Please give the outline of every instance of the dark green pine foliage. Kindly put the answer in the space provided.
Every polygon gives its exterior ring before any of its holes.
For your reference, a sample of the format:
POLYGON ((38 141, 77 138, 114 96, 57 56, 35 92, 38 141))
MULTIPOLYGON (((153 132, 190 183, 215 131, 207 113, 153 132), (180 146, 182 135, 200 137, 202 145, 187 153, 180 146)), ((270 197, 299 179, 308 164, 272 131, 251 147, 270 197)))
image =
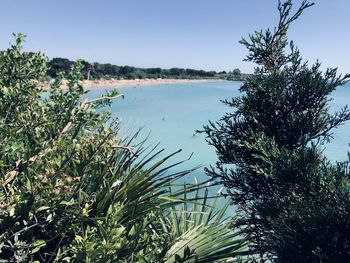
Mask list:
POLYGON ((205 126, 208 142, 215 147, 219 160, 216 167, 207 168, 207 173, 218 182, 223 183, 234 204, 244 212, 239 223, 252 238, 252 248, 260 255, 252 260, 259 262, 270 260, 277 262, 350 262, 350 206, 348 174, 348 162, 332 164, 321 154, 325 144, 331 140, 333 129, 350 119, 350 112, 347 106, 335 113, 329 113, 330 94, 349 79, 350 75, 339 76, 336 69, 328 69, 323 73, 318 62, 313 65, 303 62, 299 51, 287 37, 289 25, 298 18, 305 9, 313 5, 304 1, 298 9, 293 13, 291 0, 278 4, 280 17, 278 25, 274 30, 259 31, 240 42, 248 48, 249 54, 245 60, 255 62, 258 66, 254 75, 248 78, 240 89, 242 95, 224 103, 232 107, 232 112, 228 113, 219 121, 205 126))

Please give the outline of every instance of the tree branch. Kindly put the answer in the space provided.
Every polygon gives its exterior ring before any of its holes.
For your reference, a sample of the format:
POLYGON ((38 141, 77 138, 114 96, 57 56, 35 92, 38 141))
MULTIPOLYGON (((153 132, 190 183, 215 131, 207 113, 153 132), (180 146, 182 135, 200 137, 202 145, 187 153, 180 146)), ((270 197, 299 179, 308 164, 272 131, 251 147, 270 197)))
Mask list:
POLYGON ((119 94, 117 95, 112 97, 106 96, 105 96, 98 98, 88 101, 85 101, 85 105, 87 105, 95 103, 101 101, 108 100, 112 100, 116 99, 120 97, 123 99, 124 99, 124 95, 123 94, 119 94))

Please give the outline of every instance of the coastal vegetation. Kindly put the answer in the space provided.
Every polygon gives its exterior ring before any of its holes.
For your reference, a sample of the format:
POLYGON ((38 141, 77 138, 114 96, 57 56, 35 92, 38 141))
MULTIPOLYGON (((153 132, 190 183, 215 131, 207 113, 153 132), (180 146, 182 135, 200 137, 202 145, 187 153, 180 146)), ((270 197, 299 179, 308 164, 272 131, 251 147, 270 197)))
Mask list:
POLYGON ((249 50, 246 60, 258 64, 254 74, 243 74, 237 68, 229 72, 219 72, 176 68, 170 69, 154 68, 150 69, 94 63, 57 58, 49 60, 43 53, 23 52, 24 34, 15 35, 15 43, 0 53, 0 262, 121 262, 154 263, 305 262, 350 262, 350 188, 349 175, 350 161, 331 163, 322 151, 331 140, 334 129, 350 120, 350 110, 347 106, 334 113, 330 108, 331 94, 350 79, 350 74, 339 75, 336 69, 321 70, 321 64, 304 62, 297 47, 288 38, 289 27, 307 9, 313 5, 306 0, 294 11, 291 0, 287 0, 278 4, 279 20, 274 30, 258 31, 240 42, 249 50), (209 144, 215 148, 218 158, 216 165, 205 169, 207 181, 187 180, 198 167, 178 171, 186 160, 174 162, 172 158, 181 154, 181 149, 167 156, 158 145, 149 145, 147 139, 139 139, 139 131, 122 134, 119 120, 112 117, 108 107, 125 97, 114 89, 98 98, 87 99, 81 79, 110 79, 176 78, 181 79, 213 78, 245 81, 240 89, 241 96, 223 101, 232 109, 216 122, 212 121, 202 129, 209 144), (50 78, 47 88, 41 85, 50 78), (215 184, 224 187, 218 192, 215 184), (62 90, 63 81, 68 88, 62 90))
POLYGON ((241 69, 235 68, 234 70, 227 73, 226 74, 225 79, 228 80, 241 80, 241 81, 246 79, 249 75, 250 74, 242 74, 240 70, 241 69))
MULTIPOLYGON (((237 81, 246 79, 249 74, 244 74, 237 68, 231 71, 223 71, 219 72, 213 71, 208 71, 192 69, 178 68, 163 69, 158 67, 156 68, 139 68, 131 66, 119 66, 107 63, 104 64, 95 62, 96 63, 90 63, 81 59, 82 69, 82 73, 81 78, 90 80, 107 79, 123 79, 127 80, 144 79, 211 79, 215 79, 232 80, 237 81)), ((48 71, 48 77, 55 79, 61 72, 65 78, 69 75, 70 69, 75 62, 65 58, 54 58, 48 61, 49 70, 48 71)))
MULTIPOLYGON (((113 78, 118 79, 143 79, 147 78, 154 79, 160 78, 183 79, 223 78, 224 74, 213 71, 208 71, 191 69, 177 68, 166 69, 158 68, 139 68, 131 66, 120 66, 109 64, 110 63, 103 64, 95 62, 91 64, 85 61, 81 61, 82 65, 82 77, 85 79, 98 79, 105 78, 109 79, 113 78)), ((64 76, 68 76, 70 69, 74 62, 64 58, 54 58, 48 62, 49 67, 48 74, 51 78, 56 78, 59 72, 63 72, 64 76)))
POLYGON ((0 53, 0 173, 0 261, 9 262, 162 262, 240 262, 245 260, 248 238, 244 236, 239 228, 230 228, 236 219, 227 217, 227 204, 222 206, 222 197, 209 194, 210 188, 206 182, 191 184, 186 182, 186 175, 193 170, 172 173, 172 168, 182 163, 171 163, 171 158, 180 151, 166 156, 155 146, 147 145, 147 141, 135 143, 138 132, 123 137, 119 134, 120 125, 117 120, 111 119, 111 114, 100 109, 107 107, 115 99, 120 99, 124 96, 113 91, 99 98, 87 100, 82 97, 85 93, 80 81, 83 64, 79 62, 73 64, 67 76, 69 88, 61 90, 62 73, 58 74, 48 90, 43 90, 41 83, 47 77, 48 59, 41 53, 22 52, 24 34, 18 34, 12 47, 0 53))
POLYGON ((219 160, 215 167, 207 168, 207 174, 226 188, 226 193, 242 213, 232 228, 244 226, 243 232, 251 237, 250 249, 258 254, 252 258, 252 262, 350 262, 350 230, 349 161, 332 163, 323 155, 323 149, 332 139, 333 130, 350 119, 350 111, 347 106, 336 112, 329 111, 329 103, 332 92, 350 79, 350 75, 338 75, 336 69, 328 69, 322 73, 319 61, 312 65, 303 61, 298 49, 287 37, 289 27, 306 9, 313 5, 305 0, 293 14, 291 0, 278 4, 280 18, 277 26, 274 30, 259 31, 240 41, 250 51, 246 60, 257 64, 256 72, 240 87, 241 96, 224 102, 233 109, 219 121, 210 123, 205 128, 209 143, 215 147, 219 160))

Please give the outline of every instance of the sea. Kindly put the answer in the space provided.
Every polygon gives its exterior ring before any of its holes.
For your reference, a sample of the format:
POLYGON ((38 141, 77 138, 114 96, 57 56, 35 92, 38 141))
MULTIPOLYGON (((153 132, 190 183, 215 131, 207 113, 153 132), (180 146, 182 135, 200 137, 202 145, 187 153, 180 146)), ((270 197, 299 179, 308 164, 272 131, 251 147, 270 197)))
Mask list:
MULTIPOLYGON (((120 87, 116 89, 124 95, 124 99, 118 99, 114 101, 110 108, 105 110, 111 110, 114 118, 118 118, 121 123, 120 137, 131 134, 142 128, 137 140, 141 141, 147 137, 146 144, 151 146, 159 143, 158 149, 165 149, 162 157, 182 149, 182 151, 169 160, 169 164, 184 160, 188 160, 180 165, 174 167, 170 171, 174 173, 200 166, 199 168, 188 175, 186 181, 204 181, 210 178, 205 174, 204 168, 215 164, 217 160, 215 149, 206 142, 205 134, 195 132, 200 130, 211 121, 216 122, 227 112, 231 112, 231 108, 222 103, 222 100, 240 96, 239 88, 243 82, 233 81, 212 81, 214 82, 158 84, 136 86, 120 87)), ((333 139, 323 149, 324 153, 332 163, 348 160, 347 154, 349 150, 350 136, 350 121, 334 130, 333 139)), ((330 111, 334 112, 340 109, 350 102, 350 83, 337 88, 330 98, 330 111)), ((95 98, 104 94, 109 88, 90 89, 86 96, 90 98, 95 98)))

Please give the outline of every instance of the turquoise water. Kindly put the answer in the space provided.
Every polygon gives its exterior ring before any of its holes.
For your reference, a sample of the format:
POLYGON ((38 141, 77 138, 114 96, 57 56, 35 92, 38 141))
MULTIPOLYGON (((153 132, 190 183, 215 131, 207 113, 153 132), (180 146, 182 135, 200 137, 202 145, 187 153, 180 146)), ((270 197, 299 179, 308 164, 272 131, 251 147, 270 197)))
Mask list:
MULTIPOLYGON (((111 109, 114 115, 122 120, 123 131, 127 133, 138 128, 143 127, 141 138, 145 137, 150 133, 149 144, 160 142, 160 148, 165 148, 167 154, 182 149, 181 153, 174 157, 173 161, 185 160, 194 152, 190 160, 178 167, 173 168, 173 172, 190 168, 200 165, 207 166, 215 163, 216 157, 214 149, 206 143, 204 134, 193 135, 196 129, 201 129, 209 120, 216 121, 231 109, 223 104, 219 100, 239 96, 239 88, 242 83, 238 82, 219 82, 149 85, 139 86, 135 88, 131 87, 117 88, 125 96, 125 100, 116 100, 112 105, 111 109)), ((346 159, 350 137, 350 122, 335 130, 333 141, 326 146, 325 153, 329 159, 341 161, 346 159)), ((338 109, 350 102, 350 85, 348 84, 336 91, 333 95, 333 100, 330 104, 332 110, 338 109)), ((208 179, 201 168, 192 173, 189 177, 201 180, 208 179)), ((93 98, 100 96, 106 89, 95 89, 88 92, 88 97, 93 98)))

